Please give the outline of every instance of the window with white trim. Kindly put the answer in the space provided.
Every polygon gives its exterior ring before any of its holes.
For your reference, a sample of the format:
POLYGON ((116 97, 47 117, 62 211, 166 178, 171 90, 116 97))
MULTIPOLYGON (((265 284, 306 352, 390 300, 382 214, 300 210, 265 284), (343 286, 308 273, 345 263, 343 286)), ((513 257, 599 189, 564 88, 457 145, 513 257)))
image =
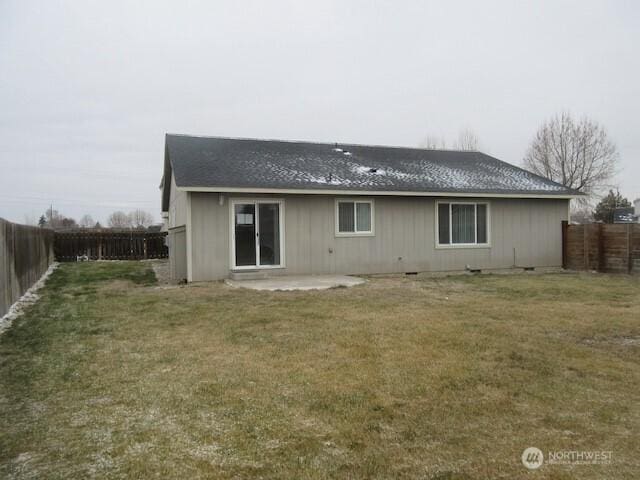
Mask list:
POLYGON ((338 200, 336 203, 336 235, 373 235, 373 201, 369 200, 363 201, 357 200, 338 200))
POLYGON ((438 246, 475 245, 489 245, 489 204, 477 202, 437 202, 437 208, 438 246))

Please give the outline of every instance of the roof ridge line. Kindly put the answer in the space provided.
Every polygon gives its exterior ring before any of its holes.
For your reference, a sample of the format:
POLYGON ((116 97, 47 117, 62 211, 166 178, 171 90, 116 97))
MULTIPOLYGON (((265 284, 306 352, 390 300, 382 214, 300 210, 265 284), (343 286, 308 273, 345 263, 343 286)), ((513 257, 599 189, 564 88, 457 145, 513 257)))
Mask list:
POLYGON ((165 133, 165 137, 169 136, 195 138, 229 140, 242 140, 268 142, 274 142, 300 144, 307 144, 333 146, 337 145, 340 146, 367 147, 387 148, 400 149, 423 151, 450 152, 476 154, 481 154, 488 155, 479 150, 448 149, 434 148, 427 148, 411 146, 372 144, 356 143, 334 142, 325 142, 305 140, 296 140, 269 138, 243 137, 208 135, 200 135, 177 133, 165 133))

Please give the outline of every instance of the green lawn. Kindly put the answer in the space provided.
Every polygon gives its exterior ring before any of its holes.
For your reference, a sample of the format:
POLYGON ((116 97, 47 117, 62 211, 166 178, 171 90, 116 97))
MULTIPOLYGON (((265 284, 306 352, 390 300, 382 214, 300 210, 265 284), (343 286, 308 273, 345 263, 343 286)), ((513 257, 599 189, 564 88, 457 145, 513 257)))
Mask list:
POLYGON ((214 283, 175 288, 158 287, 148 262, 100 262, 62 265, 49 280, 40 301, 0 337, 0 478, 431 478, 435 479, 542 478, 569 479, 636 478, 640 477, 640 279, 631 277, 583 274, 462 276, 436 279, 376 278, 359 287, 312 292, 254 292, 214 283), (519 460, 523 450, 532 445, 545 452, 563 450, 612 451, 610 465, 546 465, 529 472, 519 460))

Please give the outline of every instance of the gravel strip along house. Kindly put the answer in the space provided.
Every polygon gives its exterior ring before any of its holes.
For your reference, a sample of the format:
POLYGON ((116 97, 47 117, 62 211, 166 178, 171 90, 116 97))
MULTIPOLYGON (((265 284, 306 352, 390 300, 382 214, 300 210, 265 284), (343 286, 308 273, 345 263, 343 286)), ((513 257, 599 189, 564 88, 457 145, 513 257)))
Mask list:
POLYGON ((198 281, 278 275, 407 273, 547 267, 560 267, 562 260, 561 221, 568 220, 570 200, 580 193, 480 152, 436 150, 396 147, 176 135, 166 135, 162 199, 162 210, 168 237, 172 279, 198 281))

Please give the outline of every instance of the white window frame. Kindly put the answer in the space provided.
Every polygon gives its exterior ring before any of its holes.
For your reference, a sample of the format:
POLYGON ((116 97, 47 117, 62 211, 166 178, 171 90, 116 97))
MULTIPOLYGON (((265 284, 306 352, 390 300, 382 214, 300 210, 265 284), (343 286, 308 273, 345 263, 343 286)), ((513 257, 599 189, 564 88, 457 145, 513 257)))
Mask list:
POLYGON ((435 201, 435 244, 437 249, 473 248, 491 248, 491 203, 488 201, 469 201, 447 200, 435 201), (476 242, 472 243, 453 243, 452 238, 452 205, 474 205, 474 218, 475 222, 474 235, 476 242), (449 204, 449 244, 441 244, 439 238, 439 204, 449 204), (486 205, 487 214, 486 216, 487 238, 486 243, 477 243, 477 205, 486 205))
POLYGON ((335 237, 358 237, 375 236, 375 205, 373 199, 351 198, 336 198, 334 210, 335 214, 335 237), (340 232, 339 227, 339 203, 354 203, 354 232, 340 232), (370 231, 357 231, 357 203, 368 203, 370 206, 370 231))
POLYGON ((230 258, 230 265, 232 271, 245 270, 274 269, 281 269, 286 268, 285 259, 285 200, 280 198, 272 199, 266 198, 233 198, 229 200, 230 258), (254 219, 257 230, 259 218, 258 207, 259 203, 272 203, 279 204, 279 230, 280 252, 280 264, 276 265, 259 265, 260 259, 259 237, 256 235, 256 265, 240 266, 236 266, 235 243, 235 204, 255 204, 255 217, 254 219))

